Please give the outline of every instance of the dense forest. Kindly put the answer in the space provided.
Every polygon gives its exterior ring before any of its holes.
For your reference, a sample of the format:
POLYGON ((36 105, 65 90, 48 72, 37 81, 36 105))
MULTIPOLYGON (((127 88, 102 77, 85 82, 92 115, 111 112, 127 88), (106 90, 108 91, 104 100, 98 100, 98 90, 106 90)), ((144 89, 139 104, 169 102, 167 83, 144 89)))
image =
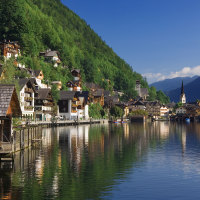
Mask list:
POLYGON ((93 82, 98 84, 106 89, 111 88, 124 92, 127 99, 136 96, 135 85, 136 80, 140 80, 143 87, 148 87, 150 94, 150 99, 153 100, 157 99, 167 103, 170 100, 160 91, 156 93, 155 88, 149 88, 149 87, 145 79, 139 74, 133 71, 132 67, 117 55, 90 27, 87 23, 65 6, 58 0, 0 0, 0 40, 3 41, 5 39, 14 41, 18 41, 22 49, 22 57, 20 58, 20 62, 33 69, 42 69, 44 73, 46 81, 50 81, 61 80, 64 85, 71 78, 69 73, 72 68, 77 68, 81 70, 83 81, 93 82), (49 48, 60 52, 62 63, 60 67, 54 69, 53 65, 47 63, 39 57, 39 52, 44 51, 49 48))

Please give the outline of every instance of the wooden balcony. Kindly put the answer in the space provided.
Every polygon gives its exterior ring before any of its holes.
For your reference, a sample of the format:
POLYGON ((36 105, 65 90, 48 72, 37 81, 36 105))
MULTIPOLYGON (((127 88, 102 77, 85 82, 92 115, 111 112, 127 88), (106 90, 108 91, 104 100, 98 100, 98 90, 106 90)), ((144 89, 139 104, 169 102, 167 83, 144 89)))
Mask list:
POLYGON ((30 88, 25 88, 25 92, 28 93, 33 93, 33 90, 30 88))
POLYGON ((47 103, 42 104, 45 106, 51 106, 52 108, 53 104, 52 102, 49 102, 47 103))
POLYGON ((34 99, 31 97, 24 97, 24 100, 27 101, 32 101, 34 99))
POLYGON ((33 110, 33 106, 25 106, 24 109, 28 111, 32 111, 33 110))

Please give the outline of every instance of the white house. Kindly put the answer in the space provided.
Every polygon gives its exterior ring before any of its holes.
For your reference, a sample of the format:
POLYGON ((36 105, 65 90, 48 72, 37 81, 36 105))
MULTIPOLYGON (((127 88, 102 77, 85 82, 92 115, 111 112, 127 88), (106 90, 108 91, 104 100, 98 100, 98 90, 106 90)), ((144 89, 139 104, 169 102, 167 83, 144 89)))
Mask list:
POLYGON ((166 106, 162 105, 160 108, 160 116, 163 117, 167 117, 169 114, 169 110, 166 106))
POLYGON ((182 106, 182 107, 177 108, 176 110, 176 114, 185 114, 186 112, 186 108, 182 106))
POLYGON ((58 67, 58 66, 61 62, 60 55, 58 51, 53 51, 50 49, 49 49, 44 52, 40 52, 40 56, 43 56, 47 62, 52 62, 54 63, 54 67, 58 67))
POLYGON ((87 119, 89 118, 87 101, 88 99, 88 92, 84 92, 68 91, 60 91, 60 98, 58 102, 59 109, 58 114, 60 116, 70 120, 77 119, 83 119, 81 118, 87 119))
POLYGON ((25 79, 19 79, 20 91, 20 105, 22 113, 22 116, 26 117, 30 117, 33 118, 34 114, 34 104, 35 90, 33 85, 29 79, 23 78, 25 79))

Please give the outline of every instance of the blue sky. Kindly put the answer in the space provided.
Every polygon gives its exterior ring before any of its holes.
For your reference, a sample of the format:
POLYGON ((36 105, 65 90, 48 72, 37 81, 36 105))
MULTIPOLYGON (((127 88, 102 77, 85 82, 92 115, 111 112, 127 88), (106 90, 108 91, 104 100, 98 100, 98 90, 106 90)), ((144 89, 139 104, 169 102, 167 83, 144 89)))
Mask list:
POLYGON ((66 5, 88 23, 101 38, 121 57, 132 66, 134 70, 146 76, 149 82, 152 82, 166 78, 172 78, 178 76, 192 76, 200 73, 200 0, 60 0, 66 5))

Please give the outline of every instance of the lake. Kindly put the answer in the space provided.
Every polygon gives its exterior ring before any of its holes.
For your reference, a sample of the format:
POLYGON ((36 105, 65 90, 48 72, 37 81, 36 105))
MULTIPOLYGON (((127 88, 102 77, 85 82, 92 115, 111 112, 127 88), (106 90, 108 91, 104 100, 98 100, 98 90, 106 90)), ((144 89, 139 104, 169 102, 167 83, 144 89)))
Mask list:
POLYGON ((150 200, 181 199, 200 199, 200 124, 194 123, 148 122, 148 123, 117 124, 97 125, 86 125, 67 127, 61 127, 49 129, 43 129, 43 134, 42 142, 26 150, 16 153, 13 167, 9 164, 1 164, 0 177, 0 199, 60 199, 71 200, 75 199, 79 200, 90 199, 124 199, 150 200))

